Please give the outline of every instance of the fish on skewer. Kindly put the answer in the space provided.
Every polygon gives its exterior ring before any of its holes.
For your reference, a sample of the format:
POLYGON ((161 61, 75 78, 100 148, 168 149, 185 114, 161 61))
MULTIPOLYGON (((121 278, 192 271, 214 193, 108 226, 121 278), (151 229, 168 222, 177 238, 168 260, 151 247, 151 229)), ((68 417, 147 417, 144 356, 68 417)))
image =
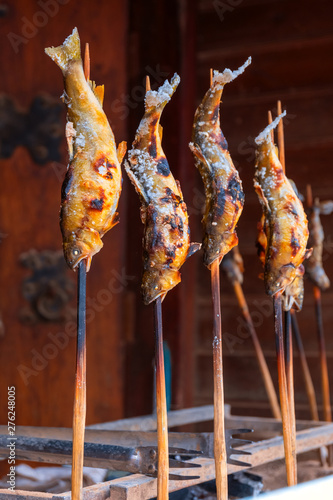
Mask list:
POLYGON ((200 248, 200 244, 194 243, 190 244, 190 235, 187 210, 179 183, 172 175, 168 162, 162 148, 162 128, 160 124, 161 113, 176 89, 180 81, 179 75, 175 74, 170 83, 166 81, 157 91, 147 90, 145 100, 145 113, 140 123, 131 149, 128 153, 128 160, 125 164, 125 169, 141 200, 141 220, 144 225, 142 294, 144 302, 147 306, 159 297, 163 300, 168 292, 182 280, 179 270, 187 258, 200 248))
POLYGON ((312 252, 306 248, 309 234, 306 214, 303 207, 290 182, 285 175, 277 155, 275 145, 271 142, 270 132, 278 123, 281 117, 285 116, 285 111, 269 125, 255 140, 257 147, 256 169, 254 182, 254 186, 263 210, 265 221, 265 231, 267 239, 267 245, 265 253, 265 261, 264 276, 266 293, 271 296, 282 293, 288 285, 292 283, 296 276, 297 269, 312 252))
POLYGON ((96 86, 94 82, 86 80, 82 64, 79 35, 76 28, 61 46, 46 48, 45 52, 62 69, 65 89, 62 97, 67 108, 67 116, 66 135, 69 153, 69 165, 62 188, 60 223, 63 239, 64 256, 69 267, 74 270, 82 260, 86 259, 88 272, 90 267, 92 256, 101 250, 103 245, 101 237, 118 222, 117 208, 121 189, 122 178, 120 165, 126 151, 126 142, 120 143, 117 150, 114 135, 103 110, 104 86, 96 86))
POLYGON ((255 140, 257 147, 254 186, 263 209, 263 218, 259 227, 259 254, 264 263, 264 277, 266 293, 273 297, 279 386, 288 485, 297 484, 296 445, 293 405, 293 387, 290 328, 287 321, 287 334, 286 338, 287 360, 285 358, 282 318, 282 295, 287 286, 291 285, 295 278, 299 267, 309 254, 307 249, 308 231, 307 220, 302 204, 285 174, 283 166, 279 160, 272 136, 272 132, 286 112, 279 115, 255 140), (286 361, 288 372, 286 372, 286 361))
POLYGON ((135 138, 128 156, 129 162, 125 164, 125 169, 141 200, 141 219, 144 225, 142 294, 145 305, 154 303, 156 389, 156 400, 158 453, 157 500, 168 500, 168 471, 169 467, 168 450, 168 432, 163 348, 162 313, 162 301, 170 290, 180 282, 181 278, 179 270, 187 258, 200 248, 200 244, 190 244, 190 235, 187 210, 182 194, 179 182, 174 179, 162 148, 162 130, 160 123, 162 111, 171 98, 180 81, 179 75, 175 74, 170 83, 166 80, 157 91, 151 91, 148 76, 146 83, 145 112, 137 130, 135 138))
POLYGON ((116 210, 121 190, 121 177, 120 162, 126 150, 126 143, 121 143, 117 153, 113 134, 102 108, 104 89, 89 80, 90 70, 89 46, 86 44, 85 63, 84 69, 81 61, 80 40, 76 27, 61 46, 44 49, 63 71, 65 90, 63 96, 67 109, 66 135, 69 152, 69 165, 62 188, 60 223, 63 239, 63 247, 65 259, 70 268, 78 271, 77 348, 73 421, 72 474, 72 499, 78 500, 82 499, 85 421, 86 415, 86 273, 90 267, 92 258, 103 246, 101 238, 117 221, 116 210))
POLYGON ((330 287, 330 281, 323 267, 323 253, 324 233, 320 218, 320 215, 328 215, 333 213, 333 201, 326 201, 320 202, 318 198, 315 198, 311 207, 309 207, 309 229, 310 233, 309 238, 309 246, 313 248, 312 254, 306 262, 305 266, 306 274, 314 284, 323 291, 330 287))
POLYGON ((190 148, 194 156, 195 164, 199 171, 204 183, 206 203, 202 221, 204 234, 203 238, 204 264, 209 268, 214 260, 219 259, 219 263, 232 248, 239 243, 235 229, 244 206, 244 194, 238 172, 234 166, 228 149, 228 145, 220 126, 220 103, 224 85, 232 81, 240 75, 251 62, 251 57, 238 70, 234 71, 227 69, 221 73, 214 71, 212 79, 212 84, 195 113, 192 137, 190 148))
POLYGON ((245 70, 251 61, 251 57, 237 71, 226 69, 221 73, 217 71, 211 72, 211 79, 210 86, 195 114, 192 135, 192 141, 189 146, 194 156, 194 161, 203 180, 205 192, 205 209, 202 221, 203 227, 203 238, 204 264, 211 270, 211 281, 214 325, 213 330, 213 364, 214 386, 214 450, 217 496, 217 500, 228 500, 228 489, 224 418, 224 398, 223 375, 221 310, 220 299, 220 277, 219 266, 222 259, 239 242, 235 230, 244 205, 244 196, 240 179, 237 171, 234 166, 229 152, 227 143, 220 126, 220 103, 224 85, 232 81, 245 70))

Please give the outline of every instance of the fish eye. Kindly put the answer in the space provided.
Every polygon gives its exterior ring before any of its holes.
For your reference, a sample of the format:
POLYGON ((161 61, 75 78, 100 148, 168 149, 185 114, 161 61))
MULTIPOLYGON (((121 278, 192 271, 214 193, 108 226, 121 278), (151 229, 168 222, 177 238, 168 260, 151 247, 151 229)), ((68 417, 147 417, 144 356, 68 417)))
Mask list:
POLYGON ((73 254, 76 258, 79 254, 80 255, 81 252, 79 248, 75 248, 73 251, 73 254))

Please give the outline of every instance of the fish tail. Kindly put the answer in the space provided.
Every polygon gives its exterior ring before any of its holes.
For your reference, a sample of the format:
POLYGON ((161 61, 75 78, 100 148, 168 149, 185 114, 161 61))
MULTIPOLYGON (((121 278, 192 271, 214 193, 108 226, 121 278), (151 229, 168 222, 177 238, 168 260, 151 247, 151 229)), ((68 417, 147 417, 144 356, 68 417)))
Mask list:
POLYGON ((66 71, 69 64, 73 61, 81 61, 80 39, 77 28, 74 28, 72 34, 66 38, 63 44, 57 47, 50 47, 45 49, 46 54, 63 70, 61 71, 66 71))
POLYGON ((219 89, 220 86, 222 89, 225 84, 230 82, 237 78, 239 75, 243 73, 246 68, 246 67, 250 65, 252 60, 250 56, 241 67, 234 71, 232 71, 228 68, 226 68, 223 72, 215 71, 214 69, 212 81, 213 85, 217 87, 219 89))
POLYGON ((145 103, 145 109, 146 111, 153 108, 159 108, 163 109, 166 104, 168 103, 175 91, 178 86, 180 79, 179 74, 175 73, 170 82, 167 80, 160 86, 158 90, 154 91, 155 90, 149 90, 146 92, 145 103))
POLYGON ((255 139, 255 143, 258 145, 265 143, 270 136, 271 131, 275 129, 282 118, 286 115, 286 111, 285 111, 276 117, 274 121, 267 126, 255 139))

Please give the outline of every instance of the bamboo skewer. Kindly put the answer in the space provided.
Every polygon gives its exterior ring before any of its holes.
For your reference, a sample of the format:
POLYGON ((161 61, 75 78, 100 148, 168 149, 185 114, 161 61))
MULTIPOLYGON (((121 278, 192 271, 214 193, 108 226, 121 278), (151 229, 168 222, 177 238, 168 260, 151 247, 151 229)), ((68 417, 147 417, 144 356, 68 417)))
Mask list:
POLYGON ((222 342, 221 309, 220 298, 220 287, 219 264, 219 259, 216 259, 211 266, 211 282, 214 320, 213 329, 213 365, 214 387, 214 451, 216 479, 217 497, 218 500, 228 500, 228 495, 227 457, 226 449, 225 436, 224 394, 223 373, 222 342))
MULTIPOLYGON (((73 422, 73 437, 72 460, 72 483, 71 488, 73 500, 81 500, 83 495, 83 473, 84 451, 85 419, 86 421, 86 260, 82 260, 78 266, 78 294, 77 317, 77 342, 76 365, 74 401, 73 422)), ((84 74, 87 81, 90 77, 90 61, 89 44, 86 42, 84 60, 84 74)))
POLYGON ((90 78, 90 56, 89 43, 86 43, 85 47, 84 62, 84 75, 86 80, 89 80, 90 78))
MULTIPOLYGON (((225 429, 224 394, 223 364, 222 345, 221 301, 220 294, 220 276, 219 259, 215 259, 211 265, 211 280, 213 311, 213 367, 214 389, 214 452, 217 500, 228 500, 228 488, 227 459, 225 429)), ((213 83, 213 70, 211 67, 210 72, 210 87, 213 83)))
MULTIPOLYGON (((296 444, 296 430, 293 373, 293 361, 290 313, 286 312, 285 337, 285 342, 286 350, 284 354, 286 357, 282 363, 281 359, 283 347, 282 312, 282 297, 279 293, 279 297, 274 298, 274 308, 280 308, 280 311, 275 311, 275 321, 279 378, 280 400, 282 416, 282 421, 287 420, 284 432, 287 476, 288 486, 297 484, 297 467, 296 444), (285 370, 283 377, 281 373, 283 369, 285 370)), ((283 122, 281 118, 277 129, 279 158, 284 174, 286 173, 283 122)), ((280 99, 277 103, 277 114, 279 115, 283 112, 280 99)))
POLYGON ((242 313, 247 324, 254 346, 259 366, 262 376, 274 418, 281 420, 281 413, 276 392, 264 355, 254 326, 242 288, 241 283, 235 281, 233 284, 235 293, 242 313))
POLYGON ((315 286, 314 285, 313 289, 315 301, 315 305, 317 326, 320 356, 321 371, 322 389, 324 412, 324 419, 327 423, 332 421, 332 415, 330 401, 330 397, 329 380, 327 362, 326 350, 326 346, 323 327, 322 313, 321 296, 321 291, 319 287, 315 286))
POLYGON ((82 260, 79 264, 78 271, 78 297, 77 320, 77 345, 76 364, 75 387, 74 405, 73 426, 72 472, 72 496, 73 500, 82 500, 82 493, 84 450, 84 441, 86 410, 86 261, 82 260))
POLYGON ((162 317, 162 310, 161 297, 158 297, 154 304, 154 319, 155 341, 155 357, 156 379, 156 404, 157 426, 158 458, 157 485, 157 500, 168 500, 168 495, 169 458, 168 455, 168 435, 167 412, 166 395, 165 374, 164 365, 163 342, 162 317))
POLYGON ((290 310, 285 312, 285 352, 286 374, 286 380, 288 397, 289 411, 290 424, 291 438, 291 450, 293 462, 295 469, 295 479, 297 484, 297 469, 296 446, 296 423, 295 412, 294 389, 293 355, 292 335, 291 326, 291 315, 290 310))
MULTIPOLYGON (((281 164, 284 172, 285 174, 285 151, 284 138, 283 119, 281 119, 278 125, 277 130, 278 139, 279 159, 281 164)), ((277 102, 277 113, 278 117, 282 112, 282 109, 281 102, 279 99, 277 102)))
POLYGON ((273 296, 274 314, 274 319, 275 335, 277 359, 278 375, 280 400, 282 419, 282 424, 284 444, 287 476, 287 482, 288 486, 296 485, 296 470, 295 463, 292 451, 292 443, 291 432, 287 383, 286 374, 285 357, 283 337, 282 310, 282 296, 280 292, 273 296))
MULTIPOLYGON (((314 386, 309 367, 307 361, 303 344, 299 329, 297 318, 295 310, 291 309, 291 315, 292 331, 296 342, 300 360, 305 386, 310 408, 311 419, 315 421, 319 421, 319 417, 314 386)), ((327 451, 322 447, 319 451, 319 458, 323 466, 326 464, 327 451)))
MULTIPOLYGON (((163 344, 162 311, 162 301, 160 296, 154 301, 154 319, 155 341, 155 362, 156 384, 156 407, 157 429, 158 459, 157 482, 157 500, 168 500, 169 463, 168 442, 167 404, 166 401, 166 387, 164 361, 163 344)), ((146 92, 151 90, 150 78, 146 75, 146 92)))
POLYGON ((291 314, 292 328, 299 354, 303 375, 310 408, 311 415, 311 419, 315 421, 319 421, 319 417, 314 387, 311 375, 307 361, 303 344, 298 325, 296 314, 294 310, 291 310, 291 314))
MULTIPOLYGON (((332 422, 332 415, 330 401, 330 393, 326 351, 325 338, 324 334, 322 316, 321 293, 321 289, 314 284, 313 289, 315 303, 315 307, 317 328, 319 347, 321 372, 322 394, 324 413, 324 420, 328 422, 332 422)), ((313 204, 312 190, 310 185, 307 185, 307 204, 309 208, 312 208, 313 204)), ((331 450, 330 453, 332 457, 331 450)))

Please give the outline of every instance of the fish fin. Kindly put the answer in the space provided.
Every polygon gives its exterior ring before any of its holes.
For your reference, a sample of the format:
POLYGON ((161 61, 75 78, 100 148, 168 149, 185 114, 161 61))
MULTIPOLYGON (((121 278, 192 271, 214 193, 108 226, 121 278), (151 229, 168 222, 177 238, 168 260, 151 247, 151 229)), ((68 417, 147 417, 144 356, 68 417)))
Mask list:
POLYGON ((80 40, 77 28, 74 29, 71 35, 67 37, 63 44, 57 47, 51 47, 45 48, 46 54, 63 70, 61 71, 66 71, 69 63, 73 61, 81 61, 80 40))
POLYGON ((97 85, 99 86, 95 86, 94 91, 95 96, 99 102, 102 107, 103 107, 104 95, 104 85, 97 85))
POLYGON ((119 223, 120 219, 119 213, 117 212, 115 212, 115 213, 107 222, 104 227, 102 231, 103 235, 112 228, 119 223))
MULTIPOLYGON (((126 141, 121 141, 123 142, 119 143, 117 150, 117 158, 120 164, 121 164, 126 153, 127 149, 127 145, 126 141)), ((104 85, 103 88, 104 90, 104 85)))
POLYGON ((265 211, 269 214, 270 210, 268 202, 260 185, 257 181, 254 181, 254 188, 258 196, 260 202, 265 211))
POLYGON ((160 139, 160 141, 162 141, 163 133, 163 127, 159 124, 158 130, 160 139))
POLYGON ((184 201, 184 199, 180 184, 179 180, 175 179, 176 184, 179 192, 179 195, 182 201, 184 201))
POLYGON ((148 204, 148 199, 142 185, 133 172, 130 167, 128 162, 126 160, 124 163, 125 170, 136 191, 143 200, 148 204))
POLYGON ((201 243, 191 243, 189 247, 188 252, 186 258, 187 259, 192 255, 197 252, 197 251, 201 249, 201 243))
POLYGON ((211 168, 208 161, 207 160, 201 150, 199 146, 191 142, 190 144, 189 142, 189 147, 193 154, 203 165, 209 172, 211 172, 211 168))
POLYGON ((70 158, 71 160, 73 157, 73 153, 74 155, 73 148, 73 139, 75 138, 76 134, 76 130, 75 130, 72 122, 70 121, 69 121, 66 123, 65 134, 67 142, 68 150, 70 158))

